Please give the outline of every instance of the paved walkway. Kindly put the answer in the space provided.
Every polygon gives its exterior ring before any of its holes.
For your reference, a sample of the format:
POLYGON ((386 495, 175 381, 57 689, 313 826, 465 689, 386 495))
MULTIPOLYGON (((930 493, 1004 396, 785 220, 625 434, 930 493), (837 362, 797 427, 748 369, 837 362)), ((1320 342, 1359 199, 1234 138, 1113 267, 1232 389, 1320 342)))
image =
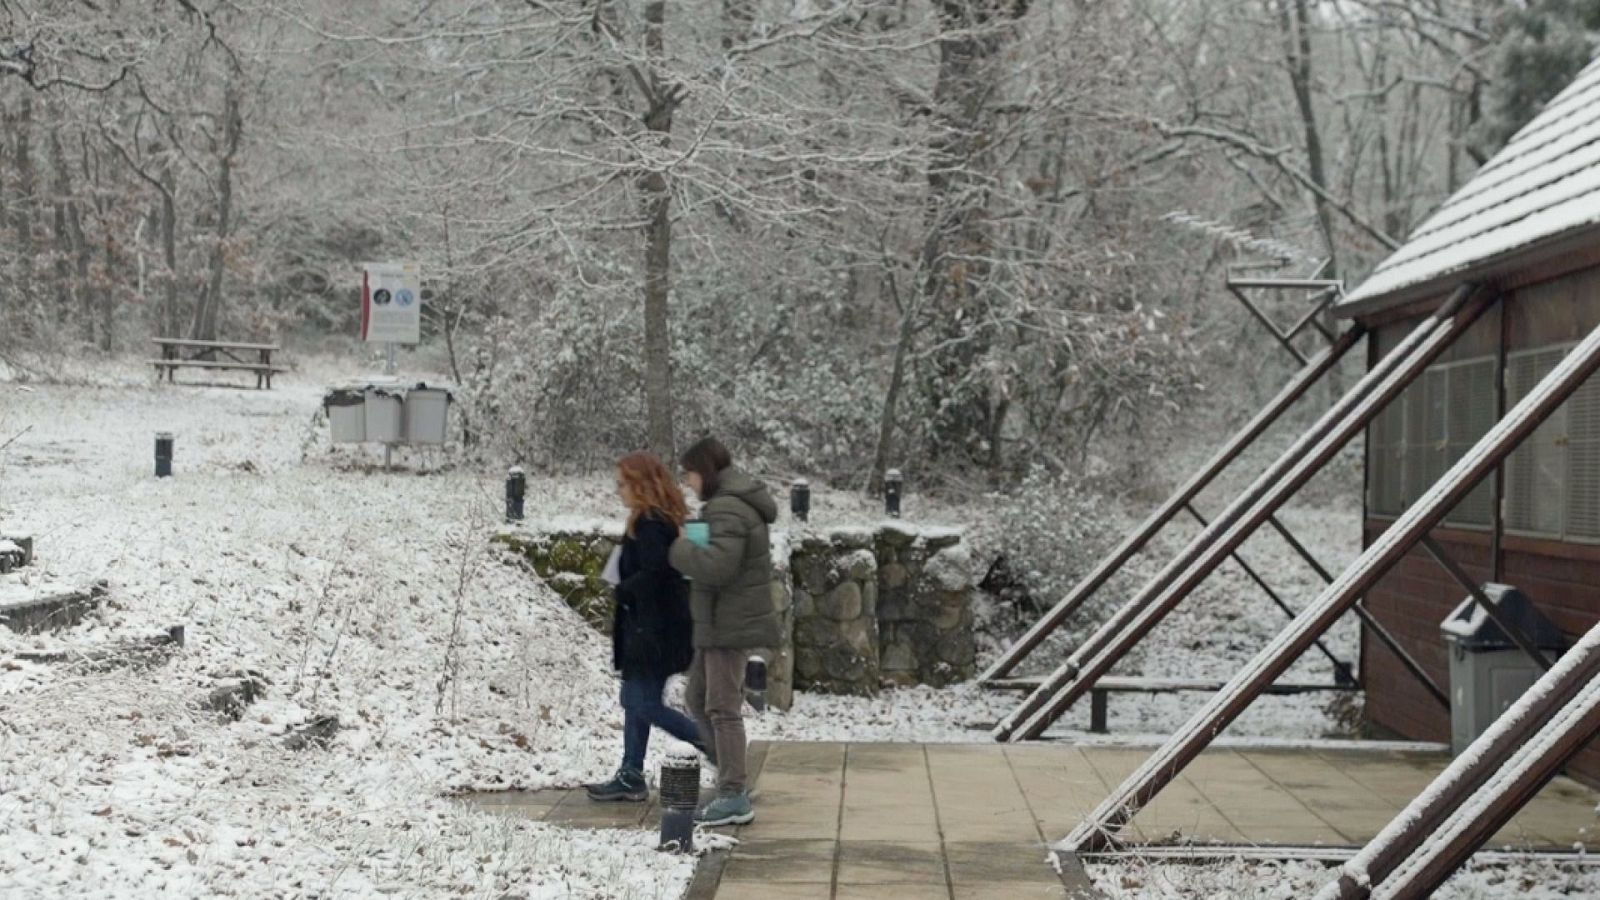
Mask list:
MULTIPOLYGON (((752 825, 732 830, 740 841, 725 863, 716 900, 848 900, 852 898, 1064 898, 1070 896, 1046 860, 1048 842, 1061 837, 1149 754, 1149 750, 1040 744, 996 745, 785 743, 753 746, 758 818, 752 825)), ((1220 843, 1236 845, 1354 847, 1369 839, 1443 768, 1449 757, 1435 753, 1371 750, 1209 750, 1134 820, 1132 837, 1157 844, 1220 843)), ((1569 850, 1577 843, 1600 845, 1596 792, 1559 777, 1491 841, 1491 848, 1569 850)), ((476 801, 513 814, 583 827, 656 827, 655 806, 592 804, 578 791, 481 795, 476 801)))

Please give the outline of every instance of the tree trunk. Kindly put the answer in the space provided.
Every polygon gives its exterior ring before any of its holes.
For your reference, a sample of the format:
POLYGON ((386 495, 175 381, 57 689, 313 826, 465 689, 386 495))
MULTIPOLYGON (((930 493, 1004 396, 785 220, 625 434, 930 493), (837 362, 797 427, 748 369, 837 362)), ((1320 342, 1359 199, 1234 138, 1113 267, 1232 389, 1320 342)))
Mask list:
MULTIPOLYGON (((70 261, 78 245, 69 231, 67 207, 71 193, 69 168, 60 139, 59 128, 53 128, 50 137, 51 160, 54 173, 52 189, 54 261, 54 277, 58 320, 64 323, 72 317, 74 289, 70 261)), ((80 327, 84 342, 93 343, 93 319, 80 313, 80 327)), ((81 279, 76 289, 81 296, 84 286, 81 279)))
POLYGON ((117 264, 116 242, 108 227, 105 236, 105 254, 104 258, 105 274, 98 295, 101 322, 100 339, 100 349, 109 354, 114 348, 114 324, 116 281, 118 275, 117 264))
POLYGON ((219 164, 217 180, 218 213, 215 243, 210 256, 209 282, 195 311, 190 331, 191 340, 216 340, 226 264, 226 245, 232 222, 233 185, 232 180, 233 161, 240 143, 242 124, 238 88, 231 83, 225 92, 224 111, 224 133, 219 151, 219 164))
POLYGON ((31 153, 32 99, 24 91, 16 124, 15 164, 17 171, 18 194, 12 209, 19 264, 18 295, 23 302, 18 305, 31 313, 34 278, 33 210, 36 202, 36 187, 31 153))
POLYGON ((992 130, 989 106, 997 73, 993 70, 1004 44, 1003 17, 1022 15, 1026 5, 999 6, 984 0, 944 0, 939 5, 941 32, 934 100, 936 126, 928 172, 927 238, 922 249, 919 281, 920 304, 937 322, 941 349, 932 356, 926 391, 932 428, 931 453, 983 465, 988 455, 982 451, 992 416, 987 383, 970 378, 986 353, 992 336, 974 321, 978 297, 990 273, 992 242, 987 215, 988 192, 982 171, 992 130))
MULTIPOLYGON (((647 218, 644 290, 645 351, 645 386, 649 447, 670 465, 675 453, 669 310, 672 229, 671 212, 671 185, 665 173, 651 168, 638 179, 647 218)), ((674 110, 680 99, 677 86, 662 83, 658 70, 650 73, 645 100, 648 106, 644 121, 653 141, 663 148, 669 144, 674 110)), ((645 51, 652 65, 659 64, 664 54, 663 35, 665 0, 651 0, 645 7, 645 51)))
POLYGON ((1310 22, 1306 0, 1279 0, 1279 17, 1285 43, 1285 57, 1303 129, 1309 176, 1320 190, 1313 197, 1314 206, 1324 238, 1329 263, 1325 271, 1326 277, 1337 279, 1339 269, 1333 221, 1333 212, 1323 194, 1329 190, 1320 133, 1313 104, 1310 22))
POLYGON ((914 299, 910 306, 903 310, 898 335, 890 379, 880 419, 879 431, 874 460, 869 480, 868 492, 875 496, 882 492, 884 477, 889 465, 897 419, 897 407, 903 384, 907 357, 915 330, 915 324, 919 311, 919 303, 914 299))
POLYGON ((723 32, 720 44, 725 52, 749 40, 752 30, 755 16, 753 0, 723 0, 723 32))
POLYGON ((178 286, 179 280, 176 247, 176 234, 177 220, 174 194, 176 189, 175 176, 169 161, 161 174, 161 234, 164 264, 166 268, 166 280, 161 317, 161 336, 177 336, 180 332, 180 319, 178 286))

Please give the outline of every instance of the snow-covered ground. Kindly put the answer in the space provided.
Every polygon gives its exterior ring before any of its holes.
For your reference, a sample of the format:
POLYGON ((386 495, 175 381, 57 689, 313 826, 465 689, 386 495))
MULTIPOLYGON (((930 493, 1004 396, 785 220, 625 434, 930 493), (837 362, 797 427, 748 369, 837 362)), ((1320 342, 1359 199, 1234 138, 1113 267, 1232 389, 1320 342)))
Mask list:
MULTIPOLYGON (((1211 864, 1128 862, 1088 865, 1089 874, 1109 900, 1191 900, 1195 898, 1250 898, 1254 900, 1291 900, 1313 896, 1335 876, 1338 870, 1313 862, 1234 861, 1211 864)), ((1547 900, 1600 897, 1600 873, 1591 867, 1542 861, 1510 864, 1480 865, 1471 862, 1433 894, 1434 900, 1547 900)))
MULTIPOLYGON (((96 386, 29 386, 0 382, 0 445, 21 434, 0 456, 0 530, 36 537, 38 566, 4 577, 6 600, 105 577, 112 585, 106 609, 80 626, 45 638, 0 634, 0 896, 491 896, 676 898, 683 892, 693 863, 654 852, 650 834, 571 831, 474 812, 446 796, 460 789, 568 785, 605 774, 620 755, 619 724, 606 645, 535 578, 494 558, 485 539, 500 516, 499 481, 464 471, 382 473, 329 450, 309 428, 325 377, 286 377, 273 392, 194 386, 154 387, 145 373, 130 368, 96 386), (183 623, 188 644, 163 664, 107 671, 15 661, 18 651, 87 651, 149 636, 183 623), (196 708, 210 690, 243 670, 264 675, 267 693, 235 724, 196 708), (341 729, 328 750, 288 751, 282 738, 292 727, 322 715, 337 715, 341 729), (176 432, 175 478, 152 478, 154 431, 176 432)), ((550 504, 577 503, 604 491, 599 483, 541 486, 550 504)), ((448 469, 436 453, 423 464, 448 469)))
MULTIPOLYGON (((51 636, 0 635, 0 896, 478 896, 678 898, 691 875, 692 862, 654 852, 650 834, 572 831, 480 813, 448 798, 460 790, 569 785, 605 775, 620 756, 620 722, 606 644, 535 577, 497 557, 486 539, 501 518, 501 475, 439 451, 402 456, 395 472, 383 472, 376 453, 331 448, 314 420, 323 385, 353 372, 313 360, 270 392, 199 386, 156 386, 139 366, 102 365, 76 386, 1 384, 0 533, 35 536, 37 565, 0 578, 0 603, 107 579, 109 602, 84 624, 51 636), (100 671, 82 665, 19 661, 18 653, 87 653, 154 635, 182 623, 188 644, 165 662, 100 671), (234 723, 196 706, 211 690, 248 671, 266 679, 265 695, 234 723), (287 750, 283 736, 317 716, 337 716, 341 730, 327 749, 287 750), (175 478, 152 478, 154 431, 176 432, 175 478)), ((799 694, 791 712, 765 712, 750 723, 753 739, 973 741, 1018 698, 961 686, 886 691, 874 699, 799 694)), ((1233 564, 1226 565, 1118 671, 1221 678, 1253 653, 1286 621, 1233 564)), ((1117 897, 1298 896, 1323 878, 1322 867, 1239 862, 1204 867, 1135 863, 1095 869, 1100 884, 1117 897)), ((1322 696, 1265 698, 1228 732, 1227 739, 1303 741, 1348 731, 1322 696)), ((609 478, 538 479, 528 487, 529 519, 549 527, 617 519, 609 478)), ((1451 897, 1561 896, 1564 885, 1600 893, 1593 875, 1529 866, 1478 871, 1453 883, 1451 897)), ((1349 497, 1287 509, 1283 517, 1336 571, 1357 552, 1357 507, 1349 497)), ((1150 744, 1189 716, 1203 695, 1115 697, 1108 740, 1150 744)), ((913 494, 907 501, 911 520, 965 526, 974 567, 985 565, 997 540, 993 506, 947 507, 913 494)), ((1271 534, 1253 538, 1244 553, 1297 606, 1316 593, 1321 582, 1271 534)), ((815 486, 812 520, 819 525, 870 525, 880 512, 855 496, 815 486)), ((1173 528, 1105 595, 1126 598, 1194 533, 1173 528)), ((1328 639, 1335 654, 1353 659, 1356 631, 1347 623, 1328 639)), ((1074 710, 1052 734, 1083 739, 1087 710, 1074 710)), ((1309 656, 1290 677, 1327 679, 1327 661, 1309 656)), ((1035 654, 1034 670, 1058 661, 1066 639, 1035 654)), ((1119 513, 1130 527, 1148 502, 1119 513)))

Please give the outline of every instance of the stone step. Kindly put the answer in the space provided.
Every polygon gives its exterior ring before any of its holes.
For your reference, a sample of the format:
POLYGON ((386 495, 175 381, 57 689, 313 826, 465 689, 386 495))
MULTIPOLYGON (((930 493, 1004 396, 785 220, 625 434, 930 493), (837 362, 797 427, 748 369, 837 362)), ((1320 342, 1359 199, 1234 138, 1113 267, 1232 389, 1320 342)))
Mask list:
POLYGON ((101 580, 84 589, 53 594, 24 601, 0 604, 0 624, 22 634, 34 634, 62 630, 78 624, 103 602, 109 591, 108 582, 101 580))

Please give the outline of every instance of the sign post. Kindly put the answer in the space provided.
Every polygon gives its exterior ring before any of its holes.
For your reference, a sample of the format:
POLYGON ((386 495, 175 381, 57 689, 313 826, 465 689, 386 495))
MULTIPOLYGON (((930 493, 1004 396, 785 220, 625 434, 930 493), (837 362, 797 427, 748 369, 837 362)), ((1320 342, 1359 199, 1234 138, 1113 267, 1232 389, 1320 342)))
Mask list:
MULTIPOLYGON (((394 376, 396 369, 396 349, 398 344, 420 344, 421 309, 422 305, 420 266, 414 262, 363 263, 361 319, 361 339, 365 342, 376 342, 385 344, 385 375, 394 376)), ((389 467, 393 445, 385 442, 385 467, 389 467)))

